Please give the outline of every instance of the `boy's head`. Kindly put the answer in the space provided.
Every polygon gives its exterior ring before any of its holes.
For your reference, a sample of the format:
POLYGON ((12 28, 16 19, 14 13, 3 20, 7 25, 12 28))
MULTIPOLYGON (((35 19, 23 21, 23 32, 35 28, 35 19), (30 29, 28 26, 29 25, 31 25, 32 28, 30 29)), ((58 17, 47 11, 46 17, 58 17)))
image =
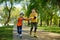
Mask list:
POLYGON ((23 17, 24 15, 24 13, 22 11, 20 14, 20 17, 23 17))

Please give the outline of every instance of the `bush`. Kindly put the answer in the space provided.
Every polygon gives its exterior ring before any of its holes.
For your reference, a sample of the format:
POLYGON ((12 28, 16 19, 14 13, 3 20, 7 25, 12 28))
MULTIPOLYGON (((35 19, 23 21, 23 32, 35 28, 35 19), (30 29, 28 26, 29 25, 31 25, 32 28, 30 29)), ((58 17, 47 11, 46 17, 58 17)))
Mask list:
POLYGON ((13 26, 2 26, 4 27, 0 27, 0 40, 12 40, 13 36, 13 32, 12 29, 13 31, 13 26))

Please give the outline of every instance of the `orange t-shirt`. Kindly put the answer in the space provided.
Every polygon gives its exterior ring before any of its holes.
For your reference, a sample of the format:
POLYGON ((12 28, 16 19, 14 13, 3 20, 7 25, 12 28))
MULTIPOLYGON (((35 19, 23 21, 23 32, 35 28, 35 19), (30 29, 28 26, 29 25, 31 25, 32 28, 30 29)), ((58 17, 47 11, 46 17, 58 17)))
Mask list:
POLYGON ((17 26, 22 26, 22 24, 23 18, 18 18, 18 21, 17 26))

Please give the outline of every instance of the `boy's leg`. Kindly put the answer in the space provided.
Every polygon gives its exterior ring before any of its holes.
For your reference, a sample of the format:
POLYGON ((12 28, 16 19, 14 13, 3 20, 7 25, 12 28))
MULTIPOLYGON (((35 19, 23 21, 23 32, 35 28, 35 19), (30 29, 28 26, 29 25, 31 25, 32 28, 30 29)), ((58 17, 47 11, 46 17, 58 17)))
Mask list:
POLYGON ((22 35, 22 27, 23 26, 19 27, 19 33, 21 37, 22 35))
POLYGON ((31 23, 30 35, 32 35, 33 25, 33 23, 31 23))
POLYGON ((17 26, 17 31, 19 35, 19 26, 17 26))
POLYGON ((22 26, 20 27, 19 25, 17 28, 18 36, 20 36, 22 39, 22 26))

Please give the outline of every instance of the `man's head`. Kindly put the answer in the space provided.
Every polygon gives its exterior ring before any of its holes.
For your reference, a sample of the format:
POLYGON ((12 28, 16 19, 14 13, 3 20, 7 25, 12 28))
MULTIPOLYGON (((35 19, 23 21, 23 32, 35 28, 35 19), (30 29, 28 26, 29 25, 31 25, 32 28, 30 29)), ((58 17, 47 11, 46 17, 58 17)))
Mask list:
POLYGON ((35 13, 36 12, 35 9, 32 9, 32 13, 35 13))

